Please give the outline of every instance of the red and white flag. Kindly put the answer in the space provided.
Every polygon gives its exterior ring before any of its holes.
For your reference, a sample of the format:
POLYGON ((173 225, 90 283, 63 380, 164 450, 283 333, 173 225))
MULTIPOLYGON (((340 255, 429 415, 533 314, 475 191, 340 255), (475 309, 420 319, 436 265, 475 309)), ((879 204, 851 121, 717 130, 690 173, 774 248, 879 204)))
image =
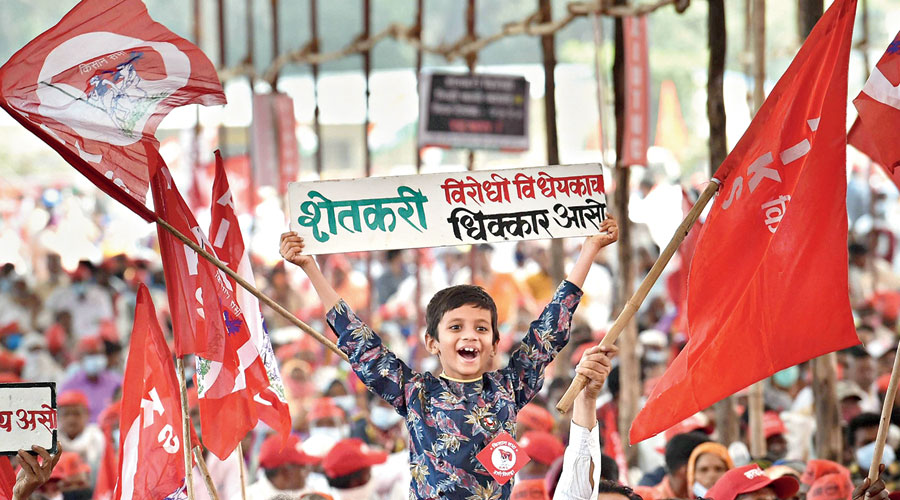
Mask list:
POLYGON ((113 499, 118 500, 138 500, 185 499, 185 465, 183 443, 181 398, 171 354, 158 322, 155 309, 146 286, 141 283, 137 296, 133 328, 123 384, 120 423, 121 440, 119 450, 118 481, 113 499))
POLYGON ((862 90, 853 102, 859 114, 858 121, 862 132, 868 136, 868 141, 877 152, 867 153, 875 161, 887 168, 891 174, 900 163, 900 133, 897 128, 900 123, 900 34, 899 32, 876 65, 862 90))
MULTIPOLYGON (((238 302, 243 312, 254 350, 246 349, 254 369, 258 371, 260 363, 267 375, 265 387, 261 390, 252 389, 248 395, 253 399, 255 412, 263 421, 286 439, 291 433, 291 418, 284 394, 284 386, 277 361, 264 322, 258 299, 251 293, 232 282, 238 302)), ((215 151, 216 169, 212 195, 211 225, 209 233, 213 239, 212 244, 218 256, 234 271, 250 283, 256 283, 250 263, 249 253, 245 247, 236 213, 235 200, 230 189, 226 171, 220 153, 215 151)), ((201 395, 201 418, 203 414, 204 399, 201 395)), ((244 352, 243 346, 238 352, 244 352)))
POLYGON ((849 305, 846 196, 846 110, 848 65, 856 0, 835 0, 816 26, 742 138, 714 175, 723 184, 701 232, 691 264, 688 285, 689 342, 660 379, 631 427, 630 440, 635 443, 658 433, 727 396, 782 369, 820 355, 858 343, 849 305))
POLYGON ((0 106, 22 125, 57 151, 62 157, 101 189, 148 221, 156 219, 145 204, 148 183, 154 172, 149 167, 159 148, 155 132, 161 120, 173 108, 189 104, 225 105, 225 96, 214 66, 200 49, 153 20, 141 0, 92 0, 80 2, 55 25, 18 51, 0 70, 0 106))

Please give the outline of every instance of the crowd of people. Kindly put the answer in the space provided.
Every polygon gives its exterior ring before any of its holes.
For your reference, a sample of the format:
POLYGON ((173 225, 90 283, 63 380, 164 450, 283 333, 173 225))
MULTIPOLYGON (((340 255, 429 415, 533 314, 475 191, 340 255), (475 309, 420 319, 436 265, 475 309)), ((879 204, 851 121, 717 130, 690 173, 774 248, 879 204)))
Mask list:
MULTIPOLYGON (((647 500, 696 497, 732 500, 752 492, 758 498, 834 500, 864 495, 885 499, 900 479, 895 453, 900 447, 900 412, 895 412, 884 455, 883 484, 864 481, 872 461, 875 437, 896 348, 900 301, 891 253, 881 251, 893 233, 873 229, 850 237, 850 294, 861 345, 837 353, 837 396, 844 439, 841 459, 830 461, 817 456, 814 440, 816 419, 811 366, 806 363, 780 371, 764 382, 766 455, 751 457, 747 445, 747 394, 737 393, 735 406, 742 423, 741 440, 725 443, 713 409, 695 415, 660 435, 638 444, 627 462, 623 442, 628 431, 618 424, 619 389, 625 384, 638 384, 645 396, 688 338, 675 271, 659 281, 637 315, 641 380, 621 380, 615 353, 594 348, 612 320, 618 268, 614 244, 598 248, 585 262, 580 239, 564 240, 563 251, 568 274, 583 265, 588 276, 577 288, 585 292, 572 316, 566 350, 536 375, 542 378, 510 421, 498 423, 513 434, 530 459, 507 492, 513 498, 582 498, 610 494, 647 500), (577 370, 587 370, 597 368, 571 414, 559 416, 553 408, 577 370)), ((160 259, 153 254, 154 235, 140 242, 148 251, 135 254, 112 253, 71 263, 40 234, 57 230, 66 204, 42 205, 48 216, 38 229, 16 214, 5 214, 0 227, 0 242, 19 236, 21 258, 0 265, 0 382, 49 381, 58 383, 59 441, 64 452, 48 478, 30 498, 92 498, 105 454, 118 450, 118 408, 137 285, 144 282, 150 289, 169 340, 172 335, 160 259)), ((244 440, 243 453, 222 461, 207 453, 206 464, 221 499, 243 498, 264 500, 278 498, 407 499, 412 484, 439 467, 433 463, 417 464, 409 449, 423 446, 424 438, 409 431, 411 417, 383 392, 371 390, 373 382, 271 310, 262 310, 281 369, 295 432, 286 447, 262 424, 244 440), (245 484, 241 485, 240 461, 247 469, 245 484)), ((263 291, 311 326, 333 338, 343 321, 365 321, 395 356, 417 374, 447 375, 441 383, 453 382, 437 336, 429 341, 426 307, 438 291, 460 284, 480 285, 496 306, 496 354, 484 371, 505 368, 547 304, 560 300, 547 240, 489 245, 322 256, 317 261, 323 279, 353 312, 338 317, 307 269, 260 257, 253 262, 258 284, 263 291)), ((659 251, 639 223, 635 227, 637 280, 648 271, 659 251)), ((93 239, 99 247, 109 226, 100 209, 83 215, 94 226, 93 239)), ((433 452, 434 446, 457 447, 468 437, 462 432, 455 440, 441 436, 416 453, 433 452)), ((209 498, 202 476, 194 475, 196 498, 209 498)), ((195 425, 200 431, 195 389, 189 393, 195 425)), ((354 348, 339 336, 342 349, 354 348)))

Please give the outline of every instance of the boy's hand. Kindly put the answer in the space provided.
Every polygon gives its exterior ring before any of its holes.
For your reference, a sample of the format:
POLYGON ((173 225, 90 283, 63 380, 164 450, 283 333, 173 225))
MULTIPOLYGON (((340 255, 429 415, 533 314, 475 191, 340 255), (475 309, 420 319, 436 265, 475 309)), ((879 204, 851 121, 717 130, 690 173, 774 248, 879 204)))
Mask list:
POLYGON ((281 235, 280 250, 281 256, 286 260, 300 267, 305 270, 311 266, 315 266, 315 259, 311 256, 303 254, 304 244, 304 239, 294 232, 286 232, 281 235))
POLYGON ((595 255, 602 248, 618 240, 618 226, 616 220, 609 214, 601 224, 599 233, 589 237, 584 241, 583 249, 593 252, 595 255))
POLYGON ((576 368, 576 373, 583 375, 589 380, 582 393, 587 398, 596 400, 599 395, 603 387, 605 381, 611 369, 611 358, 617 354, 618 350, 617 346, 601 346, 597 345, 586 350, 576 368))

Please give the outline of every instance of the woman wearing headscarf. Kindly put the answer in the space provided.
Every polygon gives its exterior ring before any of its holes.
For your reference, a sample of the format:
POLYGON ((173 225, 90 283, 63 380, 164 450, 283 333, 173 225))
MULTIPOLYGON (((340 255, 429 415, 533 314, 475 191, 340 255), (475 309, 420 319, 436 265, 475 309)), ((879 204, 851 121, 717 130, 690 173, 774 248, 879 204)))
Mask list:
POLYGON ((707 492, 724 473, 735 466, 726 448, 721 444, 714 442, 706 442, 697 446, 690 455, 687 467, 687 483, 693 495, 703 498, 707 492))

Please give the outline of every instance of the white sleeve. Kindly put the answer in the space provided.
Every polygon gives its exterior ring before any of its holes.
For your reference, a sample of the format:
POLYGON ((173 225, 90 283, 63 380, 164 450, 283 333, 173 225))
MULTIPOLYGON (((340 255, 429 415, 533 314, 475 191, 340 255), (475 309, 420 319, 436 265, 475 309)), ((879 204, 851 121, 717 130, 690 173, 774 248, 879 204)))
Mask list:
POLYGON ((599 441, 599 428, 596 424, 590 431, 572 422, 570 428, 570 434, 569 443, 565 451, 562 472, 553 499, 558 500, 591 500, 597 498, 597 488, 600 478, 601 451, 599 441), (593 463, 593 474, 591 474, 591 467, 593 463))

